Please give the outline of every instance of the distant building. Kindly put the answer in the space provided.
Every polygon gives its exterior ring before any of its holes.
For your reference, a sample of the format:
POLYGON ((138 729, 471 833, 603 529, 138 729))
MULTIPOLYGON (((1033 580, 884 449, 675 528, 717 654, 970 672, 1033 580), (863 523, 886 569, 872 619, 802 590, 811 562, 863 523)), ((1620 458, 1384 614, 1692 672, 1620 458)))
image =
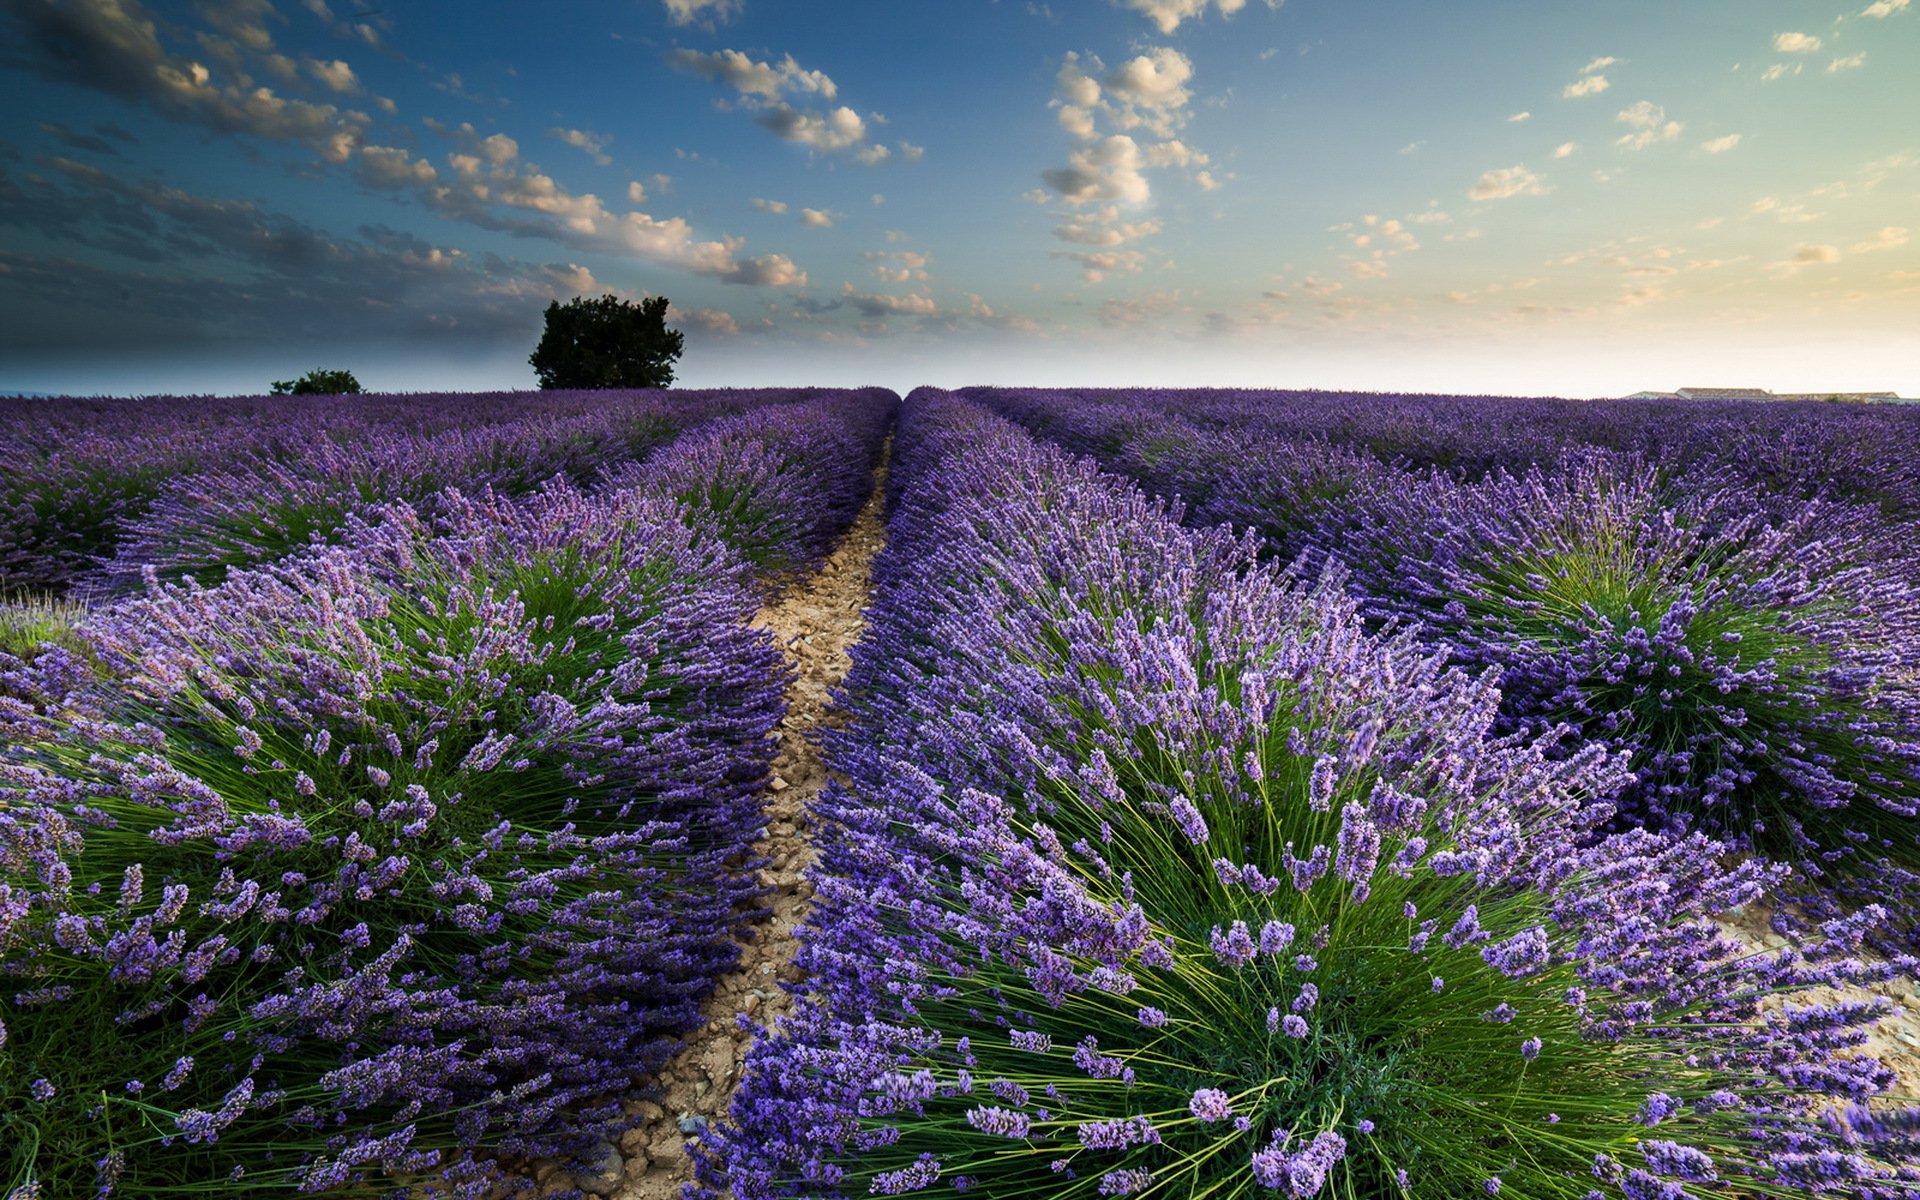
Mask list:
POLYGON ((1750 388, 1696 387, 1682 387, 1676 394, 1680 399, 1695 400, 1726 401, 1740 400, 1755 401, 1769 401, 1777 398, 1766 389, 1750 388))
POLYGON ((1913 403, 1890 391, 1864 392, 1776 393, 1764 389, 1750 388, 1685 387, 1675 392, 1643 390, 1621 398, 1629 400, 1651 400, 1674 399, 1709 401, 1812 402, 1829 402, 1871 404, 1896 404, 1913 403))
POLYGON ((1810 401, 1864 403, 1900 403, 1902 398, 1895 392, 1828 392, 1824 393, 1778 394, 1774 398, 1781 401, 1810 401))

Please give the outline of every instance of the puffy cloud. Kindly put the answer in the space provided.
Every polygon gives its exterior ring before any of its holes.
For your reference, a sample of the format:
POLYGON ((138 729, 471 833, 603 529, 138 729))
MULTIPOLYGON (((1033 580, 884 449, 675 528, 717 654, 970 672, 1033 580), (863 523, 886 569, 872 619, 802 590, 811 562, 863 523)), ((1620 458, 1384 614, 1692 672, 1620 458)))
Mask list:
POLYGON ((833 214, 828 211, 810 208, 802 208, 800 212, 800 223, 807 226, 824 228, 833 226, 834 221, 833 214))
POLYGON ((611 165, 612 159, 605 152, 605 148, 612 140, 610 136, 592 133, 584 130, 560 128, 549 129, 550 135, 562 142, 581 150, 601 166, 611 165))
POLYGON ((808 276, 785 255, 769 254, 751 258, 726 270, 718 272, 723 282, 763 287, 804 287, 808 280, 808 276))
POLYGON ((1620 62, 1617 57, 1609 56, 1604 56, 1593 59, 1581 69, 1580 74, 1589 75, 1603 70, 1620 62))
POLYGON ((648 199, 648 194, 645 186, 638 180, 629 182, 626 191, 626 195, 629 202, 636 205, 646 203, 648 199))
POLYGON ((1146 166, 1158 168, 1171 166, 1175 167, 1204 166, 1211 161, 1209 156, 1203 152, 1195 150, 1178 140, 1172 140, 1162 143, 1150 144, 1143 149, 1146 166))
POLYGON ((36 299, 0 332, 0 343, 25 347, 36 342, 106 350, 240 338, 264 344, 324 341, 372 342, 396 337, 491 341, 537 337, 540 310, 547 300, 602 290, 590 271, 574 262, 529 262, 493 254, 470 254, 378 225, 363 225, 349 237, 247 203, 202 196, 140 180, 127 180, 75 163, 55 159, 45 173, 7 187, 16 219, 49 235, 122 256, 117 240, 139 253, 137 271, 91 262, 0 254, 11 283, 36 299))
POLYGON ((783 214, 787 212, 789 206, 785 202, 760 198, 756 198, 751 201, 751 205, 754 209, 775 214, 783 214))
POLYGON ((738 50, 726 49, 710 53, 681 49, 669 55, 669 61, 713 81, 725 83, 742 96, 772 102, 794 94, 816 94, 829 101, 837 96, 837 85, 822 72, 803 69, 789 54, 778 64, 756 61, 738 50))
POLYGON ((1634 131, 1619 138, 1616 144, 1630 149, 1639 150, 1658 143, 1677 139, 1683 130, 1682 123, 1667 119, 1664 108, 1643 100, 1632 105, 1616 114, 1616 120, 1629 126, 1634 131))
POLYGON ((1761 77, 1764 82, 1772 82, 1783 78, 1800 74, 1803 69, 1803 64, 1781 64, 1777 63, 1769 66, 1762 73, 1761 77))
MULTIPOLYGON (((1162 34, 1172 34, 1184 20, 1200 18, 1210 7, 1216 9, 1224 16, 1231 16, 1246 7, 1247 0, 1121 0, 1124 7, 1141 13, 1154 23, 1162 34)), ((1268 7, 1278 9, 1284 0, 1267 0, 1268 7)))
POLYGON ((1851 250, 1856 253, 1870 252, 1893 249, 1906 245, 1909 240, 1909 231, 1906 227, 1888 226, 1882 228, 1871 239, 1852 245, 1851 250))
POLYGON ((1530 111, 1523 111, 1513 114, 1507 118, 1507 123, 1522 123, 1530 120, 1532 115, 1530 111))
POLYGON ((1142 129, 1166 139, 1185 123, 1193 96, 1189 85, 1194 75, 1192 61, 1175 49, 1162 47, 1140 54, 1109 71, 1098 58, 1069 53, 1056 76, 1058 117, 1063 129, 1087 141, 1096 136, 1097 118, 1104 115, 1113 127, 1123 130, 1142 129))
POLYGON ((349 94, 360 91, 360 84, 350 65, 342 60, 323 61, 310 58, 303 61, 307 71, 316 79, 335 92, 349 94))
POLYGON ((917 162, 924 158, 925 147, 903 141, 897 143, 902 159, 908 162, 917 162))
POLYGON ((424 186, 432 183, 439 177, 433 165, 424 159, 414 159, 406 149, 368 145, 360 147, 358 154, 358 174, 362 181, 372 186, 384 188, 398 188, 424 186))
POLYGON ((1551 156, 1557 159, 1564 159, 1572 156, 1578 149, 1577 143, 1569 141, 1555 148, 1551 156))
POLYGON ((1790 262, 1796 265, 1829 265, 1838 262, 1841 256, 1837 247, 1831 245, 1802 243, 1797 246, 1790 262))
POLYGON ((696 22, 717 22, 729 19, 741 10, 741 0, 664 0, 670 24, 686 25, 696 22))
POLYGON ((1083 279, 1090 283, 1098 283, 1113 273, 1137 273, 1142 269, 1145 258, 1143 252, 1130 250, 1088 251, 1051 251, 1051 257, 1071 260, 1081 265, 1083 279))
POLYGON ((911 281, 926 281, 930 279, 929 265, 930 257, 923 253, 909 251, 887 252, 873 251, 862 255, 866 260, 877 262, 876 275, 884 281, 892 283, 905 283, 911 281))
POLYGON ((1834 73, 1858 68, 1864 65, 1866 54, 1862 51, 1851 55, 1833 58, 1826 69, 1830 73, 1834 73))
POLYGON ((1773 47, 1778 53, 1809 53, 1819 50, 1824 43, 1820 37, 1799 32, 1784 32, 1776 35, 1773 40, 1773 47))
POLYGON ((1566 98, 1578 98, 1596 94, 1608 90, 1611 85, 1606 75, 1597 73, 1583 76, 1575 82, 1566 86, 1561 94, 1566 98))
POLYGON ((1095 215, 1089 219, 1071 221, 1055 227, 1054 234, 1060 240, 1077 244, 1104 247, 1115 246, 1158 234, 1163 227, 1158 220, 1149 220, 1137 223, 1119 223, 1117 209, 1110 208, 1104 213, 1095 215))
POLYGON ((1743 140, 1743 134, 1733 133, 1701 143, 1701 149, 1710 154, 1720 154, 1734 149, 1743 140))
POLYGON ((678 317, 678 321, 706 335, 716 337, 729 337, 738 335, 742 332, 737 320, 732 314, 723 310, 701 308, 687 310, 678 317))
POLYGON ((1469 198, 1476 200, 1502 199, 1524 195, 1544 195, 1550 190, 1540 176, 1520 164, 1512 167, 1490 170, 1484 173, 1469 190, 1469 198))
POLYGON ((217 79, 207 64, 169 52, 161 43, 157 24, 139 0, 17 0, 7 6, 17 27, 18 62, 47 79, 93 89, 151 109, 167 118, 225 133, 305 144, 329 162, 346 162, 371 122, 367 114, 280 96, 238 72, 235 43, 263 52, 272 46, 257 18, 266 10, 256 4, 240 3, 203 8, 204 15, 235 40, 203 37, 202 48, 231 79, 217 79))
POLYGON ((874 319, 895 316, 935 317, 940 315, 940 307, 931 297, 919 294, 901 296, 895 295, 860 293, 849 284, 845 288, 845 301, 864 316, 874 319))
POLYGON ((1908 8, 1911 0, 1876 0, 1859 14, 1866 18, 1883 19, 1901 12, 1908 8))
POLYGON ((806 145, 816 150, 829 151, 845 150, 865 144, 869 133, 865 122, 853 109, 842 106, 825 113, 805 112, 780 104, 758 117, 759 123, 784 139, 806 145))
POLYGON ((1043 181, 1057 192, 1070 204, 1076 205, 1093 202, 1144 203, 1151 195, 1150 185, 1141 171, 1143 160, 1138 144, 1127 135, 1112 135, 1070 155, 1068 167, 1042 171, 1043 181))

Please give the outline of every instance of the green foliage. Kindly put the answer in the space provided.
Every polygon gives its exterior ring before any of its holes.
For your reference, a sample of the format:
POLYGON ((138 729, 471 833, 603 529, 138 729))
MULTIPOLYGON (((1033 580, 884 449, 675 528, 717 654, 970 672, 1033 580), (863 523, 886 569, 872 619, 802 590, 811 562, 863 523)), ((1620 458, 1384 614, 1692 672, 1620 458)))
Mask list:
POLYGON ((609 294, 597 299, 578 297, 564 305, 554 301, 546 308, 544 334, 530 358, 542 389, 597 389, 664 388, 674 381, 673 364, 683 351, 683 334, 665 327, 664 318, 670 301, 664 297, 652 297, 633 304, 609 294))
POLYGON ((29 595, 0 603, 0 654, 8 654, 24 659, 32 658, 42 646, 49 643, 73 649, 79 645, 73 629, 87 614, 85 605, 48 596, 29 595))
POLYGON ((313 369, 294 381, 274 381, 271 386, 271 393, 277 395, 326 395, 361 394, 364 390, 350 370, 313 369))

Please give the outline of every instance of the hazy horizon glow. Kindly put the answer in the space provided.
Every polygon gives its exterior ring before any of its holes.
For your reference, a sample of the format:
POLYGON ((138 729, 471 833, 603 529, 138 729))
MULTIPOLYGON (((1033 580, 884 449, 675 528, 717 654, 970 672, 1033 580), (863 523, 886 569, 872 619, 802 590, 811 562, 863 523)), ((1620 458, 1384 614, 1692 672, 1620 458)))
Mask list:
POLYGON ((280 0, 12 0, 0 10, 0 319, 0 391, 248 393, 316 366, 350 368, 370 390, 526 388, 543 305, 581 293, 665 294, 689 340, 679 379, 686 386, 834 384, 1200 385, 1593 396, 1694 385, 1920 391, 1920 30, 1915 0, 1657 2, 1433 5, 1406 0, 958 0, 933 7, 874 0, 579 0, 562 8, 280 0))

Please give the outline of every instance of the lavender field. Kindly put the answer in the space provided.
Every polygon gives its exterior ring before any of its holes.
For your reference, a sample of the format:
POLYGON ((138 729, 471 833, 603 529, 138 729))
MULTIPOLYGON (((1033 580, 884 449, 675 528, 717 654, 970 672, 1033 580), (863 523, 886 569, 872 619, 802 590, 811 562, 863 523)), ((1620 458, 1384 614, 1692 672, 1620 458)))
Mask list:
POLYGON ((815 1198, 902 1195, 1678 1200, 1684 1197, 1920 1198, 1920 1080, 1901 1056, 1920 945, 1920 410, 1832 405, 1539 400, 1328 393, 918 389, 517 394, 313 400, 3 401, 0 426, 0 1196, 339 1195, 815 1198))

